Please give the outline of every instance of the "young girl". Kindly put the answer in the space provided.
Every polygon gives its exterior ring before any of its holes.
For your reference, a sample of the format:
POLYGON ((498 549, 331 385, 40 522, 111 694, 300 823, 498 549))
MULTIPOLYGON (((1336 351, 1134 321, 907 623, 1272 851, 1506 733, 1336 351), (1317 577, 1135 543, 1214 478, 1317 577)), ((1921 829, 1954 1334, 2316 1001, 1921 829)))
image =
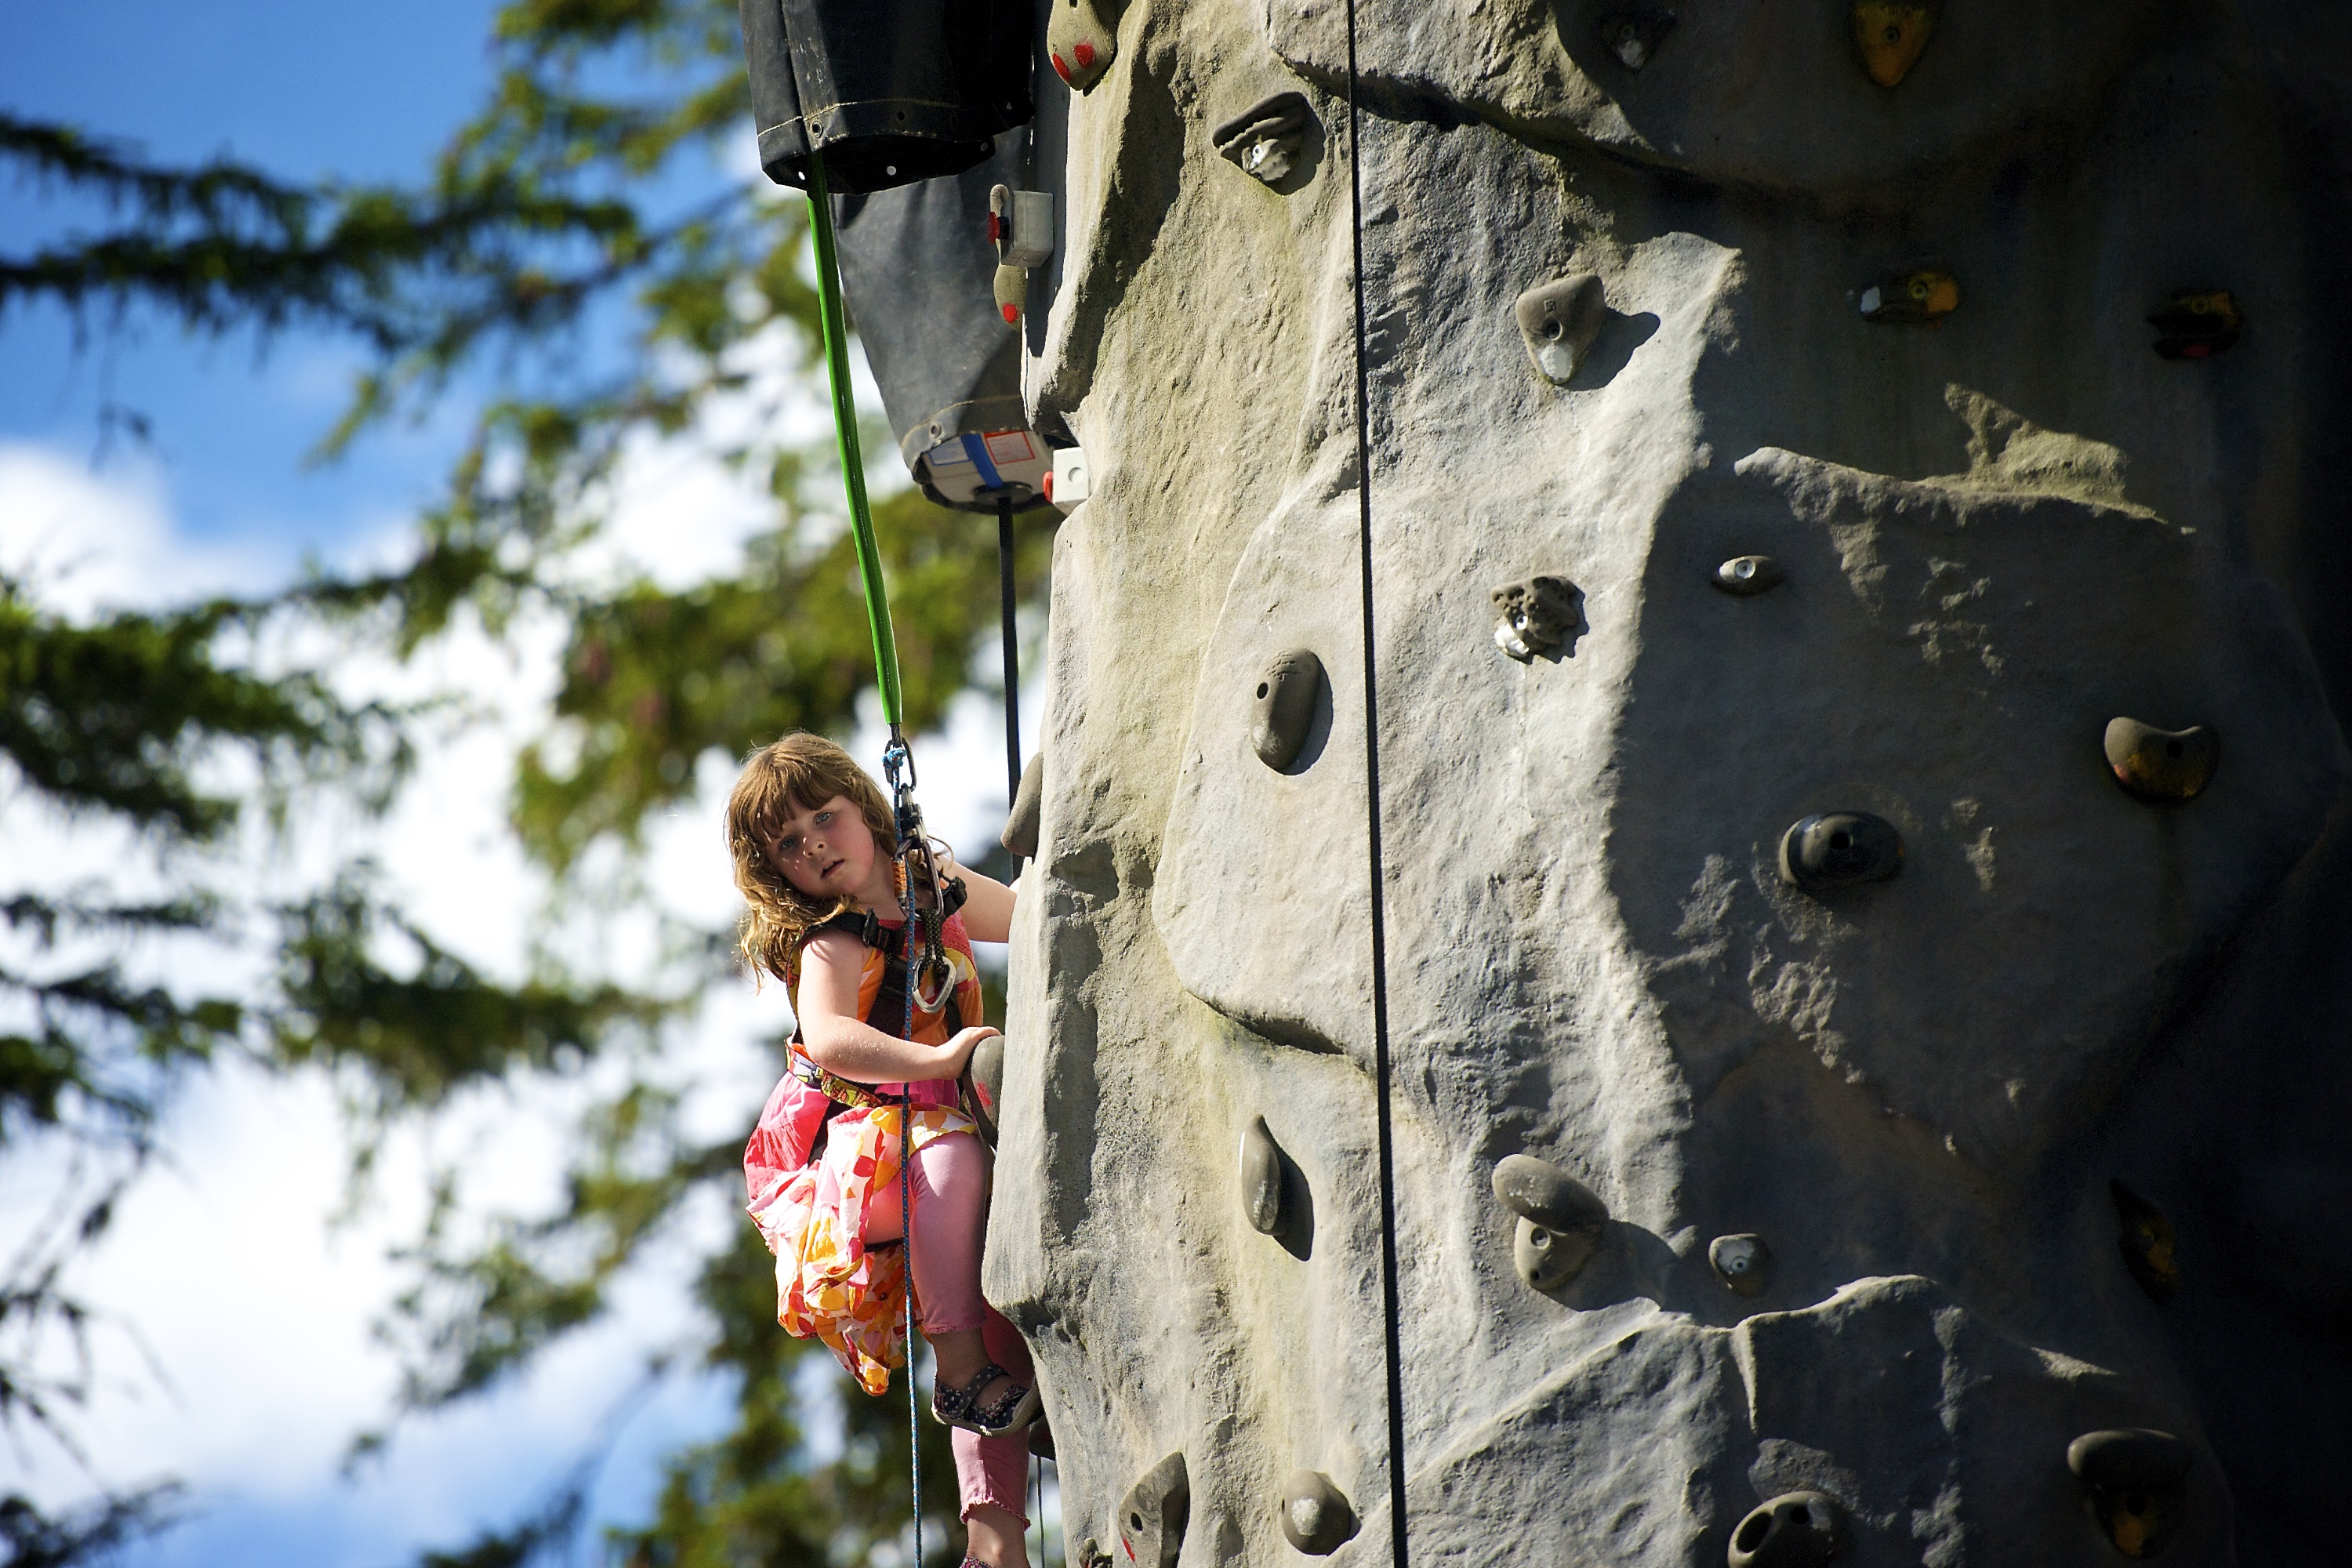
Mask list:
POLYGON ((989 1036, 968 940, 1007 940, 1014 892, 940 856, 940 880, 961 877, 967 901, 944 922, 948 983, 918 984, 913 1027, 907 1028, 906 965, 892 812, 878 788, 839 745, 801 732, 752 754, 730 796, 727 827, 737 887, 746 901, 740 947, 755 975, 772 974, 786 984, 798 1023, 787 1072, 772 1095, 745 1153, 751 1214, 778 1259, 779 1323, 796 1335, 821 1338, 872 1395, 887 1392, 890 1369, 904 1363, 900 1092, 911 1100, 913 1268, 917 1311, 937 1364, 933 1414, 950 1426, 969 1542, 966 1568, 1025 1568, 1025 1431, 1039 1408, 1030 1361, 1017 1331, 981 1299, 979 1272, 990 1170, 974 1122, 960 1108, 957 1080, 974 1046, 989 1036))

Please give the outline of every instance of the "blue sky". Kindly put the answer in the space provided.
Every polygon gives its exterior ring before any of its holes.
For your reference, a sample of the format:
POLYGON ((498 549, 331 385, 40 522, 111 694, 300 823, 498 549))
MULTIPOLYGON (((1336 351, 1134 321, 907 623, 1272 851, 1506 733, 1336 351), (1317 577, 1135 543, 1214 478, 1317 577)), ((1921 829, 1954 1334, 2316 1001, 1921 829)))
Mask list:
MULTIPOLYGON (((386 1461, 347 1484, 334 1474, 343 1442, 384 1412, 394 1370, 367 1331, 396 1282, 382 1254, 412 1226, 424 1162, 456 1148, 492 1146, 491 1194, 524 1206, 549 1194, 566 1105, 484 1101, 436 1136, 394 1148, 382 1209, 353 1227, 331 1229, 343 1157, 332 1094, 323 1083, 226 1073, 196 1087, 164 1131, 174 1163, 138 1190, 81 1283, 121 1317, 100 1343, 111 1372, 85 1426, 94 1471, 118 1484, 171 1472, 193 1482, 200 1510, 190 1524, 129 1554, 133 1568, 388 1567, 527 1510, 627 1386, 646 1352, 673 1345, 685 1322, 690 1249, 646 1271, 609 1321, 496 1397, 404 1431, 386 1461), (161 1384, 144 1378, 134 1335, 163 1366, 161 1384)), ((83 580, 100 597, 149 601, 212 588, 267 589, 311 552, 331 557, 374 541, 396 547, 410 517, 434 495, 463 430, 463 404, 423 427, 376 431, 337 465, 311 468, 303 458, 339 410, 358 359, 348 345, 310 331, 195 341, 152 321, 80 344, 63 313, 37 309, 0 317, 0 569, 90 552, 83 580), (148 421, 145 443, 108 435, 101 412, 110 402, 148 421)), ((61 119, 174 162, 223 153, 294 179, 413 180, 490 82, 485 0, 415 0, 374 6, 299 0, 0 0, 0 104, 19 116, 61 119)), ((520 647, 453 647, 399 679, 495 689, 504 705, 499 724, 427 758, 410 805, 381 829, 380 853, 436 935, 492 968, 513 966, 534 887, 499 828, 505 751, 543 721, 556 648, 526 637, 520 647)), ((718 571, 763 510, 688 454, 646 459, 617 532, 656 541, 671 571, 718 571)), ((705 1088, 699 1113, 713 1135, 755 1114, 768 1069, 752 1043, 784 1022, 774 988, 717 998, 683 1055, 705 1088)), ((625 1426, 596 1502, 601 1520, 635 1518, 650 1500, 661 1452, 724 1421, 725 1389, 688 1377, 667 1386, 625 1426)), ((665 907, 712 924, 732 909, 709 798, 656 827, 651 881, 665 907)), ((975 856, 1002 817, 997 720, 980 703, 960 711, 944 750, 988 784, 930 802, 933 823, 975 856)), ((101 217, 35 190, 0 188, 0 247, 16 251, 101 217)), ((0 820, 12 865, 75 875, 95 853, 62 826, 0 820)), ((0 1444, 0 1492, 26 1486, 55 1502, 82 1484, 58 1455, 0 1444)), ((0 1234, 44 1170, 0 1168, 0 1234)), ((713 1211, 686 1227, 702 1241, 741 1216, 713 1211)))

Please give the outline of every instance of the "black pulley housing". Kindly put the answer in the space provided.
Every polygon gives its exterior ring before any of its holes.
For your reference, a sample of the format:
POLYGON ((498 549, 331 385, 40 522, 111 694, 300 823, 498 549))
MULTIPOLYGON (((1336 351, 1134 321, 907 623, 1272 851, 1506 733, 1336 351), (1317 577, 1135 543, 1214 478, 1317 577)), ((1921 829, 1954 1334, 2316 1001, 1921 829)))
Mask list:
POLYGON ((739 0, 762 168, 776 182, 805 189, 811 149, 823 152, 828 186, 838 194, 869 193, 963 172, 991 156, 992 137, 1030 119, 1035 8, 1030 0, 739 0))

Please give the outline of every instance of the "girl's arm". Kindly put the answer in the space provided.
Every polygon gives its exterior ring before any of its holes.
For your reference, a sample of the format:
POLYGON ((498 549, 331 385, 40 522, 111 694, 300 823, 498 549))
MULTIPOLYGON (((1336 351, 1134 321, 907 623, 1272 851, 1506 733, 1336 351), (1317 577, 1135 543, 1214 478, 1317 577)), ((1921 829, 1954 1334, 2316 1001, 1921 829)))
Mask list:
POLYGON ((864 944, 845 931, 818 932, 803 948, 797 1009, 803 1049, 820 1067, 856 1082, 919 1082, 957 1077, 976 1043, 999 1032, 984 1026, 968 1027, 937 1047, 906 1040, 867 1026, 858 1016, 859 979, 864 962, 864 944))
POLYGON ((1014 889, 958 864, 951 849, 944 847, 942 874, 963 879, 968 897, 961 911, 969 936, 975 941, 1003 942, 1009 941, 1011 923, 1016 899, 1014 889))

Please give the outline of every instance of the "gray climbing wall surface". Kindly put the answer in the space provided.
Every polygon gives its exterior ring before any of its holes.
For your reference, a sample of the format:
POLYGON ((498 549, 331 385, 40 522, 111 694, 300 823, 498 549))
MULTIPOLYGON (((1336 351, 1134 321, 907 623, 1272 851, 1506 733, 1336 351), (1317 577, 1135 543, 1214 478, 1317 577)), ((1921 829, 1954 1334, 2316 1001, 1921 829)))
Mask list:
MULTIPOLYGON (((1360 1, 1365 278, 1404 1419, 1412 1556, 1426 1564, 2248 1564, 2323 1560, 2352 1452, 2352 848, 2343 717, 2352 710, 2352 20, 2332 5, 1752 0, 1738 5, 1360 1)), ((1081 442, 1092 485, 1058 539, 1036 833, 1021 905, 987 1288, 1035 1346, 1061 1459, 1069 1538, 1119 1563, 1383 1563, 1390 1538, 1374 1102, 1345 11, 1339 0, 1058 0, 1049 36, 1071 52, 1059 276, 1025 335, 1031 421, 1081 442)))

